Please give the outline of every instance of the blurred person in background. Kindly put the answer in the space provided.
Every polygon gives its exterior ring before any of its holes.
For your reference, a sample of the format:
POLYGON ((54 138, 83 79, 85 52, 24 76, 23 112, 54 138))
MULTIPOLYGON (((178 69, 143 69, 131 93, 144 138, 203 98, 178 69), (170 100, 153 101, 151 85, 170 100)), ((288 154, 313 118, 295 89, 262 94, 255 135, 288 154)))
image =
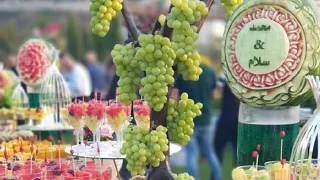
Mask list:
POLYGON ((4 65, 4 69, 10 70, 14 72, 17 76, 18 75, 17 66, 16 68, 17 64, 17 58, 15 54, 8 54, 5 60, 4 65))
POLYGON ((106 67, 105 74, 105 86, 104 88, 105 92, 109 92, 109 90, 111 86, 113 77, 115 74, 115 65, 114 65, 111 57, 110 57, 106 59, 106 65, 105 69, 106 67))
POLYGON ((84 97, 88 97, 90 96, 92 91, 92 87, 89 73, 85 67, 79 63, 75 62, 75 60, 67 53, 60 53, 59 58, 60 58, 60 62, 61 70, 63 76, 68 85, 71 95, 72 98, 86 96, 84 97))
POLYGON ((198 81, 185 81, 180 74, 175 83, 174 97, 177 97, 177 94, 181 95, 184 92, 188 94, 190 99, 193 99, 195 103, 200 102, 203 104, 202 115, 194 119, 194 133, 191 137, 190 142, 186 146, 186 164, 188 172, 191 175, 197 180, 199 179, 198 176, 199 152, 199 146, 203 156, 204 156, 207 161, 212 171, 211 174, 213 180, 221 180, 221 175, 220 166, 213 147, 213 133, 214 129, 212 125, 212 102, 215 88, 216 84, 215 74, 214 70, 207 65, 201 63, 200 67, 202 68, 203 72, 200 76, 198 81))
MULTIPOLYGON (((10 71, 14 72, 15 75, 19 76, 17 68, 17 58, 15 54, 8 54, 4 62, 4 66, 3 68, 8 70, 12 70, 10 71)), ((27 92, 27 86, 22 82, 21 81, 21 85, 23 89, 27 92)))
POLYGON ((87 64, 87 68, 90 75, 90 77, 92 84, 92 92, 96 91, 101 92, 105 91, 104 90, 105 84, 105 73, 103 68, 99 63, 97 59, 97 55, 94 51, 90 51, 85 54, 85 60, 87 64))
POLYGON ((222 72, 219 77, 217 81, 217 85, 218 89, 216 90, 223 89, 222 90, 221 112, 217 127, 217 129, 215 137, 215 142, 214 146, 221 164, 222 164, 223 159, 223 155, 225 148, 228 143, 231 143, 233 150, 233 157, 236 157, 237 153, 237 142, 238 120, 238 116, 240 101, 234 95, 231 91, 226 82, 226 79, 224 73, 222 72))
MULTIPOLYGON (((15 54, 8 54, 4 62, 4 64, 3 68, 11 71, 17 76, 19 76, 17 69, 17 58, 15 54)), ((18 120, 17 121, 17 125, 21 125, 25 124, 25 120, 20 119, 18 120)), ((27 88, 26 83, 25 85, 22 81, 21 84, 21 85, 25 92, 27 92, 27 88)))

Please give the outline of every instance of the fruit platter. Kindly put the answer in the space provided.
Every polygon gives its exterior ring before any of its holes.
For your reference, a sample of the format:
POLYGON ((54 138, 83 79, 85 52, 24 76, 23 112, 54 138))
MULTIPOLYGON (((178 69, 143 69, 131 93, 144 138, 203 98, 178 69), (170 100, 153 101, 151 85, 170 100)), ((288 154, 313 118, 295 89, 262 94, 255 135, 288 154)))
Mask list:
POLYGON ((75 179, 90 180, 94 179, 105 180, 111 180, 111 169, 109 168, 103 169, 94 161, 90 159, 80 160, 75 160, 73 156, 73 152, 72 148, 67 154, 65 151, 66 147, 71 147, 71 144, 65 144, 58 139, 57 144, 53 144, 53 138, 52 136, 47 140, 39 141, 35 139, 27 140, 17 137, 16 139, 9 141, 5 141, 1 143, 0 152, 0 180, 13 180, 17 179, 22 180, 39 180, 43 179, 54 180, 70 179, 71 180, 75 179))

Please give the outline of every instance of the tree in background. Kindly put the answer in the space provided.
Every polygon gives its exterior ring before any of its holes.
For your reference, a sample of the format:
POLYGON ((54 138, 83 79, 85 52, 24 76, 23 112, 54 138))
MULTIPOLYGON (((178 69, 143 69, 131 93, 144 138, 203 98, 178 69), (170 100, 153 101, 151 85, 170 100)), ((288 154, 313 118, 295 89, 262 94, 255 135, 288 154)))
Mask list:
POLYGON ((100 61, 102 61, 108 56, 115 45, 122 42, 121 25, 121 16, 117 16, 111 23, 110 26, 110 30, 106 36, 102 38, 94 35, 91 32, 91 36, 92 36, 94 40, 95 46, 94 46, 97 53, 100 61))
POLYGON ((65 34, 67 41, 67 47, 66 51, 70 52, 78 61, 83 61, 83 56, 86 51, 94 49, 97 53, 100 61, 104 61, 107 56, 108 56, 116 43, 121 43, 122 39, 121 30, 121 16, 118 16, 115 21, 112 21, 111 25, 111 29, 107 36, 100 38, 96 36, 92 35, 91 31, 88 27, 82 28, 78 23, 78 21, 72 13, 69 17, 65 26, 66 33, 65 34))
POLYGON ((84 29, 83 34, 83 39, 85 43, 84 44, 84 48, 85 50, 89 50, 96 49, 96 45, 90 29, 84 29))
POLYGON ((84 52, 83 47, 83 39, 81 33, 80 27, 78 24, 76 19, 73 14, 69 14, 67 24, 68 25, 66 31, 67 46, 67 50, 75 59, 80 60, 82 59, 83 53, 84 52))
MULTIPOLYGON (((82 60, 84 53, 89 50, 96 49, 100 61, 104 61, 106 57, 110 56, 110 52, 115 44, 122 42, 122 31, 121 16, 116 17, 116 20, 111 22, 111 29, 107 36, 103 38, 99 38, 92 35, 90 27, 84 26, 86 27, 81 26, 79 19, 79 14, 70 13, 66 19, 61 19, 62 15, 60 17, 56 17, 54 12, 52 13, 45 13, 41 12, 40 14, 31 15, 35 17, 35 21, 26 23, 32 23, 34 28, 38 29, 40 32, 40 36, 44 38, 52 43, 62 51, 68 51, 78 60, 82 60), (61 32, 57 35, 53 37, 52 36, 48 37, 42 30, 49 24, 54 21, 58 22, 61 28, 61 32)), ((35 29, 27 29, 23 26, 18 28, 16 23, 20 23, 20 20, 10 17, 11 21, 8 21, 5 25, 1 26, 0 31, 0 59, 1 61, 5 58, 7 54, 16 52, 20 46, 26 39, 34 36, 33 31, 35 29)), ((84 17, 87 15, 89 16, 89 14, 85 14, 84 17)), ((19 14, 15 17, 18 18, 19 14)))
POLYGON ((4 28, 1 28, 0 33, 0 60, 3 60, 7 54, 15 52, 21 41, 22 41, 26 38, 22 37, 22 35, 17 32, 16 22, 14 21, 9 21, 6 27, 5 25, 4 28))

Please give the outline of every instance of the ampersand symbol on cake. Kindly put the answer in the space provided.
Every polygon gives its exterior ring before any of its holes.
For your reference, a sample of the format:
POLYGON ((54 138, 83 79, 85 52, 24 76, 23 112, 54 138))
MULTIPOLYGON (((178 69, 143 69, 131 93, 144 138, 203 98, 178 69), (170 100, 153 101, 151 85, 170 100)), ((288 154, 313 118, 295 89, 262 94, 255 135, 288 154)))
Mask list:
POLYGON ((263 44, 264 46, 264 42, 260 41, 262 40, 257 40, 255 46, 254 44, 254 49, 264 49, 263 44))

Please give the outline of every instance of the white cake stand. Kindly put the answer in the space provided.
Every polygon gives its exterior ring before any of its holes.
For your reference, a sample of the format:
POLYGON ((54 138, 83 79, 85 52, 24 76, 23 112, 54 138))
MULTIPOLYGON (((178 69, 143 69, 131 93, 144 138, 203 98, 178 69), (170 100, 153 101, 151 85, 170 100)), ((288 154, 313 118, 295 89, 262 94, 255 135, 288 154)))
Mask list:
MULTIPOLYGON (((84 146, 81 146, 81 150, 77 150, 77 146, 75 145, 72 146, 72 148, 74 151, 74 152, 73 156, 78 157, 85 158, 83 157, 94 159, 123 159, 126 157, 123 155, 119 155, 120 153, 117 154, 111 153, 115 151, 116 145, 115 147, 116 141, 104 141, 106 142, 101 142, 99 143, 100 149, 100 156, 97 152, 97 150, 95 146, 87 146, 85 150, 83 147, 84 146)), ((181 146, 178 145, 174 143, 170 143, 170 155, 172 155, 182 150, 181 146)), ((64 151, 68 154, 70 154, 71 147, 67 147, 64 151)))
MULTIPOLYGON (((117 175, 120 179, 120 176, 118 168, 115 160, 124 159, 125 159, 125 155, 118 155, 121 153, 113 154, 115 150, 116 146, 116 141, 104 141, 106 142, 101 142, 99 143, 99 147, 103 147, 100 150, 100 154, 97 153, 97 149, 96 146, 92 145, 88 146, 83 151, 83 146, 80 146, 80 149, 76 150, 77 146, 78 145, 73 145, 72 148, 74 152, 73 156, 83 158, 99 159, 104 160, 112 160, 114 164, 115 168, 117 172, 117 175)), ((170 155, 172 155, 182 150, 181 146, 174 143, 170 143, 170 155)), ((70 153, 71 147, 67 147, 66 149, 65 147, 65 152, 70 155, 70 153)))

